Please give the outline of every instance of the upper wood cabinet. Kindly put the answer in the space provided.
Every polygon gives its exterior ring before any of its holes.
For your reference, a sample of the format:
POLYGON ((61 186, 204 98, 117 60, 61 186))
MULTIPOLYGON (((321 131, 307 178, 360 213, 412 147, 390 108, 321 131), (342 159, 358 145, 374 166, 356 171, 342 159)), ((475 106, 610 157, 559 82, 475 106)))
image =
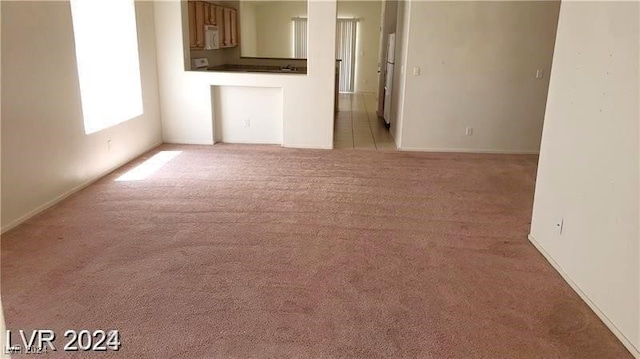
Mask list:
POLYGON ((210 12, 211 6, 210 4, 205 2, 204 5, 203 13, 204 17, 204 24, 207 25, 213 25, 212 21, 211 23, 211 19, 210 12))
POLYGON ((211 5, 209 14, 212 26, 213 25, 218 25, 216 13, 217 6, 213 5, 211 5))
POLYGON ((231 18, 230 16, 231 22, 231 46, 236 46, 238 45, 237 26, 237 10, 235 9, 231 9, 231 18))
POLYGON ((223 36, 222 34, 224 30, 224 11, 223 7, 219 6, 215 6, 215 14, 216 24, 218 28, 220 35, 221 41, 221 45, 225 45, 222 42, 223 36))
POLYGON ((204 48, 204 24, 205 26, 204 19, 204 7, 205 3, 198 0, 195 4, 195 28, 196 48, 204 48))
POLYGON ((194 2, 189 1, 188 4, 189 34, 190 48, 196 48, 197 46, 196 35, 196 9, 195 2, 194 2))
POLYGON ((232 46, 231 31, 231 9, 229 8, 224 8, 224 29, 222 37, 224 46, 228 47, 232 46))
POLYGON ((218 27, 220 42, 220 47, 234 47, 238 45, 237 23, 237 10, 206 1, 188 1, 189 37, 190 45, 190 49, 204 49, 205 45, 205 25, 213 25, 218 27))

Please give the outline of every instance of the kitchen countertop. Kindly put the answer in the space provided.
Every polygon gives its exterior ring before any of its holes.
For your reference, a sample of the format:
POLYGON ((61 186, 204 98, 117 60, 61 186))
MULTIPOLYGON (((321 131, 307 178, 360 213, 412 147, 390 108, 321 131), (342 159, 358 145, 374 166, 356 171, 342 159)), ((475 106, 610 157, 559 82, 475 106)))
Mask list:
POLYGON ((254 65, 224 64, 226 65, 213 66, 208 68, 208 71, 235 72, 246 72, 267 73, 290 74, 307 74, 307 67, 293 67, 290 69, 286 69, 282 67, 278 66, 254 65))

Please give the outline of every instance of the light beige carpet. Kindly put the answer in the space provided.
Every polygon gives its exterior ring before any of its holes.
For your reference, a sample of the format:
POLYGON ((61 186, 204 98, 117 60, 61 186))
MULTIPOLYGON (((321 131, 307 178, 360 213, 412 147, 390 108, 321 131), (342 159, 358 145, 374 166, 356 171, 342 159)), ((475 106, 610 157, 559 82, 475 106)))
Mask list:
MULTIPOLYGON (((629 353, 542 257, 527 240, 537 158, 530 156, 296 150, 265 146, 218 145, 211 147, 165 145, 144 156, 163 150, 183 151, 147 179, 133 182, 113 181, 145 158, 136 161, 2 236, 2 299, 9 329, 49 328, 61 335, 65 329, 117 329, 121 332, 122 350, 95 357, 149 358, 535 358, 630 358, 629 353)), ((61 350, 47 357, 73 358, 61 350)))

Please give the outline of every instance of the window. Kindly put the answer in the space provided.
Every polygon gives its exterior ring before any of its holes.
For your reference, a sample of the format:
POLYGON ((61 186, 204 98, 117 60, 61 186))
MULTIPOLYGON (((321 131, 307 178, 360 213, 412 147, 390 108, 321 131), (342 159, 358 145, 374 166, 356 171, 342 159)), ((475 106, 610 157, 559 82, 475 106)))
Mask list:
POLYGON ((134 0, 115 0, 103 1, 71 0, 71 6, 77 63, 84 121, 85 133, 90 134, 142 115, 143 111, 137 33, 134 0))
POLYGON ((294 43, 293 56, 294 58, 305 59, 307 58, 307 18, 293 18, 294 28, 294 43))

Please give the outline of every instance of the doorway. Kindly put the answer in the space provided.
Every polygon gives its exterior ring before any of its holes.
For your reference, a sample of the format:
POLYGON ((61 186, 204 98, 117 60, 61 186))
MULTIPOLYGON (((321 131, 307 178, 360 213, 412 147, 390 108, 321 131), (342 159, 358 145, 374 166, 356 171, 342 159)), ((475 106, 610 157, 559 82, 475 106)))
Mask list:
POLYGON ((341 93, 336 97, 336 115, 334 125, 334 148, 345 149, 349 148, 355 149, 396 150, 395 143, 382 118, 377 115, 380 67, 384 64, 379 61, 382 52, 381 47, 384 43, 380 41, 386 2, 381 0, 368 1, 352 0, 337 0, 336 36, 336 59, 342 60, 337 65, 340 73, 336 83, 337 91, 341 93))
POLYGON ((340 60, 339 83, 339 92, 345 93, 346 92, 350 93, 354 92, 356 50, 357 28, 357 19, 337 19, 336 40, 336 56, 338 60, 340 60))
POLYGON ((381 20, 381 13, 385 3, 381 0, 370 1, 352 0, 337 0, 336 27, 336 59, 342 60, 339 67, 341 74, 338 88, 340 92, 357 93, 378 93, 379 64, 381 20))
POLYGON ((378 117, 376 113, 376 98, 374 93, 341 93, 339 104, 340 108, 335 120, 334 131, 334 140, 333 149, 340 149, 376 150, 380 151, 396 151, 395 143, 384 123, 378 117))

